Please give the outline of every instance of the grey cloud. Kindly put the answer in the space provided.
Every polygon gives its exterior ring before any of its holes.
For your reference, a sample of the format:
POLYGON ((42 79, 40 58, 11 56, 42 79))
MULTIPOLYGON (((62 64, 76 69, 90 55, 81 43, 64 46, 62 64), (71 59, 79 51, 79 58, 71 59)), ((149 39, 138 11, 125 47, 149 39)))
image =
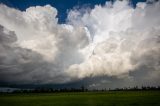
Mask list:
POLYGON ((0 77, 1 75, 0 80, 1 82, 12 83, 26 84, 27 83, 47 83, 51 81, 54 82, 59 82, 64 81, 64 77, 59 77, 64 75, 60 75, 60 72, 57 72, 57 70, 53 69, 54 65, 55 64, 49 63, 43 59, 42 55, 41 55, 38 53, 29 49, 27 49, 20 47, 13 43, 17 42, 16 41, 16 36, 14 32, 10 31, 7 32, 7 35, 4 31, 4 29, 7 30, 2 26, 0 26, 0 41, 1 39, 0 46, 0 77), (55 70, 55 74, 54 72, 55 70))

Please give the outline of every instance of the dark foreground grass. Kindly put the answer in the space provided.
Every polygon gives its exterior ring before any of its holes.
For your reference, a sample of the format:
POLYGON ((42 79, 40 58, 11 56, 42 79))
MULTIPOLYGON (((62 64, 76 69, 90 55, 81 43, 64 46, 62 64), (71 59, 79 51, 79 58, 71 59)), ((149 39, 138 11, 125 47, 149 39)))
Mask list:
POLYGON ((32 94, 1 94, 0 97, 0 106, 160 106, 160 91, 111 91, 107 92, 79 92, 71 93, 42 93, 36 94, 38 93, 32 94))

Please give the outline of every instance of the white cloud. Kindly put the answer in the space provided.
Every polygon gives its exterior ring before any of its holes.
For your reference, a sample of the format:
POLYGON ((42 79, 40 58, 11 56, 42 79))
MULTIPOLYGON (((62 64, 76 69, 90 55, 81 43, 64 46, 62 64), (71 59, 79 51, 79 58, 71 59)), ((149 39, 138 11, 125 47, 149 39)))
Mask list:
MULTIPOLYGON (((160 52, 159 36, 160 26, 160 16, 159 12, 160 8, 159 2, 151 4, 142 3, 138 3, 135 9, 128 5, 127 1, 116 1, 112 6, 110 2, 107 2, 105 6, 98 5, 93 9, 89 12, 84 13, 84 14, 77 10, 72 10, 69 15, 68 19, 70 23, 77 26, 77 21, 79 26, 86 26, 89 30, 93 40, 86 48, 86 52, 89 48, 91 50, 89 58, 87 57, 85 61, 80 64, 76 64, 71 66, 69 70, 68 70, 71 75, 75 77, 82 78, 90 76, 104 75, 113 76, 119 76, 133 71, 139 67, 139 65, 146 64, 147 68, 149 66, 156 68, 159 74, 159 62, 160 56, 158 55, 160 52), (133 62, 136 57, 138 59, 134 64, 133 62), (143 56, 147 56, 142 59, 139 59, 143 56), (154 63, 158 65, 150 65, 154 63), (152 60, 148 59, 152 57, 152 60), (147 63, 150 61, 151 63, 147 63)), ((155 69, 147 69, 152 71, 155 69)))
MULTIPOLYGON (((1 32, 0 41, 5 42, 0 44, 1 55, 0 68, 8 67, 16 65, 17 67, 10 69, 6 72, 0 70, 0 75, 5 77, 0 80, 11 82, 13 78, 15 81, 25 79, 26 83, 36 82, 43 83, 56 83, 65 82, 92 76, 93 77, 105 75, 106 76, 115 76, 119 78, 137 70, 139 70, 144 66, 146 70, 152 73, 159 73, 160 67, 159 58, 160 60, 160 12, 159 14, 160 6, 160 1, 152 4, 138 3, 136 9, 129 6, 127 1, 117 1, 113 4, 107 1, 105 6, 96 5, 95 8, 85 12, 85 13, 80 10, 71 10, 68 15, 68 23, 64 24, 58 24, 58 18, 56 18, 57 10, 49 5, 43 6, 30 7, 23 12, 6 6, 0 3, 0 24, 2 25, 1 32), (12 42, 8 45, 10 49, 6 48, 5 44, 9 43, 12 42), (13 56, 12 55, 12 50, 14 51, 13 56), (24 55, 28 55, 24 59, 24 55), (13 75, 16 73, 15 78, 13 75), (14 31, 14 35, 11 31, 14 31), (9 37, 13 35, 15 37, 9 37), (30 54, 28 50, 31 50, 30 54), (2 55, 6 54, 6 56, 2 55), (14 49, 19 48, 21 49, 14 49), (25 68, 30 67, 32 68, 25 68)), ((158 78, 155 74, 146 77, 151 77, 158 78)))

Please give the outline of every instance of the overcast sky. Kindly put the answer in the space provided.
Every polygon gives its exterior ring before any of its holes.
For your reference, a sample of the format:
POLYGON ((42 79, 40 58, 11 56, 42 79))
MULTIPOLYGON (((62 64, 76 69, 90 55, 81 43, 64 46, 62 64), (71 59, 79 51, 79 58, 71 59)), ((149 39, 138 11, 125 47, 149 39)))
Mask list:
POLYGON ((21 86, 28 85, 35 85, 39 86, 48 84, 63 87, 78 87, 83 85, 90 89, 99 88, 110 88, 134 86, 140 86, 144 85, 149 86, 160 86, 160 11, 160 3, 153 0, 149 0, 145 2, 139 1, 129 2, 125 1, 119 1, 91 0, 85 1, 76 0, 73 2, 67 2, 64 0, 47 1, 37 0, 30 1, 26 0, 19 2, 15 2, 12 0, 7 0, 1 1, 0 7, 0 86, 13 85, 17 85, 21 86))

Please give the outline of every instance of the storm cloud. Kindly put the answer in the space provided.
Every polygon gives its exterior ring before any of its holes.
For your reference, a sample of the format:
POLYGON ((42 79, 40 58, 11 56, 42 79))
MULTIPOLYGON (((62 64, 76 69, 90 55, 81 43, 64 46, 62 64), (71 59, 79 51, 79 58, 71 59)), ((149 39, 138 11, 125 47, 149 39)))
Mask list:
POLYGON ((8 7, 4 4, 0 4, 0 82, 26 84, 49 84, 65 83, 77 81, 85 81, 89 87, 103 86, 126 85, 139 85, 143 84, 154 85, 159 85, 160 65, 160 2, 149 1, 149 3, 145 2, 138 3, 136 7, 132 7, 127 1, 115 1, 114 3, 110 2, 106 2, 105 6, 97 5, 92 9, 74 9, 69 11, 67 21, 65 24, 58 24, 57 9, 49 5, 30 7, 25 11, 21 11, 13 8, 8 7), (98 79, 98 81, 93 82, 91 79, 98 79))

